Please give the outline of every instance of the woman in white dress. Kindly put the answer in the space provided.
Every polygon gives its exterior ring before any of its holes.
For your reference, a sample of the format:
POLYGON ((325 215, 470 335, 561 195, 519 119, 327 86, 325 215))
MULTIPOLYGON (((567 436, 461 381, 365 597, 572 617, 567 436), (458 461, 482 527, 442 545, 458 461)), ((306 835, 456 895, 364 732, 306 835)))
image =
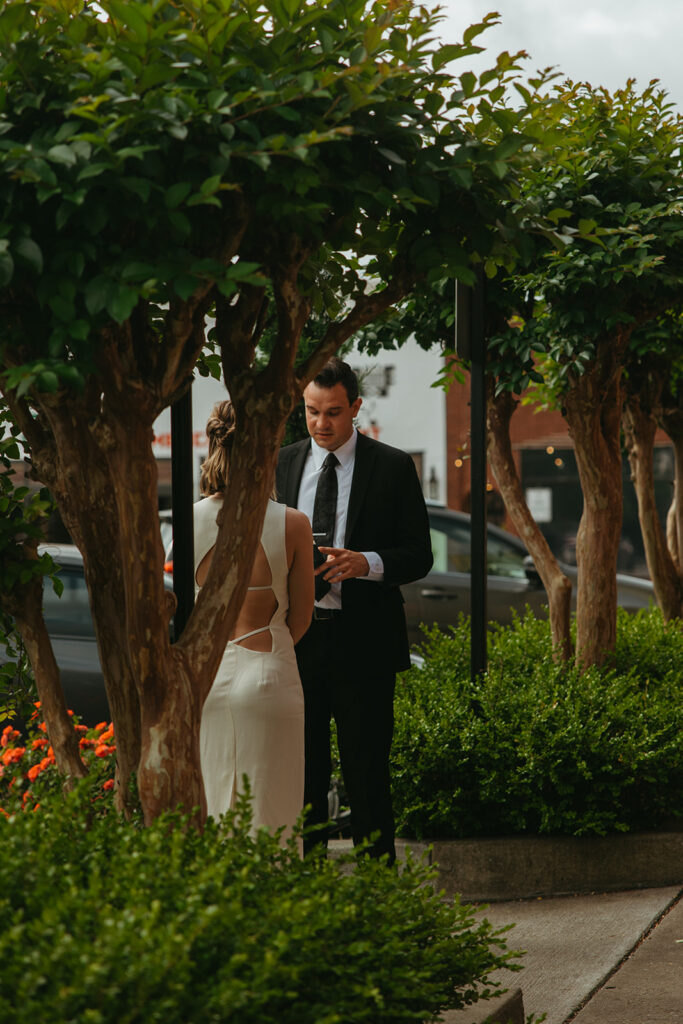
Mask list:
MULTIPOLYGON (((248 591, 203 709, 200 732, 201 764, 208 814, 217 819, 234 805, 246 774, 252 794, 253 831, 262 826, 273 830, 284 826, 283 841, 287 839, 302 809, 304 780, 304 703, 294 646, 310 625, 314 599, 313 544, 310 524, 305 514, 270 500, 268 504, 260 544, 253 567, 248 591)), ((221 507, 228 474, 235 418, 229 401, 217 403, 208 421, 209 455, 202 467, 200 488, 204 497, 194 505, 194 539, 195 585, 198 590, 206 580, 217 535, 216 518, 221 507)))

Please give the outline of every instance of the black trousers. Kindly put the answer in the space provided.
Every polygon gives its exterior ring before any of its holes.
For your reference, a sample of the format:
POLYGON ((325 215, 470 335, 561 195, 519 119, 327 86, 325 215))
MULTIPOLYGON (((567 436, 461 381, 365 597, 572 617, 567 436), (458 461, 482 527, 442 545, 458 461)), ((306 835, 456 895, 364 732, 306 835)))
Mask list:
MULTIPOLYGON (((372 662, 372 652, 362 652, 353 642, 353 633, 346 628, 342 613, 328 620, 315 620, 296 648, 305 701, 305 803, 312 807, 306 819, 307 824, 322 824, 328 820, 328 793, 331 773, 330 732, 331 718, 335 719, 344 785, 350 803, 353 841, 357 844, 379 831, 380 837, 374 841, 369 852, 373 857, 387 854, 390 864, 395 860, 394 823, 391 798, 389 760, 394 724, 393 708, 395 673, 372 662)), ((323 831, 306 839, 303 848, 307 850, 317 843, 327 843, 323 831)))

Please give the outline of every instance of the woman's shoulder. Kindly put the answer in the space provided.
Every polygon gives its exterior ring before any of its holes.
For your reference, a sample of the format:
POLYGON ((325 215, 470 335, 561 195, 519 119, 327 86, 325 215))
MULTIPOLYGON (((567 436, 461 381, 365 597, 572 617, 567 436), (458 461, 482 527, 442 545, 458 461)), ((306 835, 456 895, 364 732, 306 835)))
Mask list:
POLYGON ((222 498, 212 495, 202 498, 193 504, 193 515, 195 519, 215 519, 222 504, 222 498))
POLYGON ((303 534, 312 536, 310 522, 306 514, 299 510, 288 506, 281 506, 285 508, 285 520, 286 530, 295 534, 303 534))

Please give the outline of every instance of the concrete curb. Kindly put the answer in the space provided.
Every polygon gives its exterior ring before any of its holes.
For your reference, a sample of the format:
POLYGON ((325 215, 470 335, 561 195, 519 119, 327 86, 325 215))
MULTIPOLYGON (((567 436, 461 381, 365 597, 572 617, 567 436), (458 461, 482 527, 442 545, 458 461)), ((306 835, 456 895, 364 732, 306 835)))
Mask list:
POLYGON ((683 832, 640 833, 594 837, 516 837, 496 839, 444 841, 434 842, 431 859, 438 867, 440 883, 449 896, 459 891, 467 900, 480 901, 506 900, 542 896, 592 893, 663 887, 683 883, 683 832))
MULTIPOLYGON (((425 857, 438 868, 438 884, 449 896, 459 893, 466 901, 485 902, 546 896, 661 888, 683 884, 683 831, 675 832, 631 833, 601 837, 536 837, 530 836, 484 839, 436 840, 431 843, 399 839, 396 844, 398 857, 403 859, 408 848, 416 858, 425 857)), ((352 849, 351 840, 337 840, 330 843, 331 852, 352 849)))
POLYGON ((462 1010, 448 1011, 439 1018, 439 1024, 525 1024, 525 1015, 521 988, 517 987, 493 999, 480 1001, 462 1010))

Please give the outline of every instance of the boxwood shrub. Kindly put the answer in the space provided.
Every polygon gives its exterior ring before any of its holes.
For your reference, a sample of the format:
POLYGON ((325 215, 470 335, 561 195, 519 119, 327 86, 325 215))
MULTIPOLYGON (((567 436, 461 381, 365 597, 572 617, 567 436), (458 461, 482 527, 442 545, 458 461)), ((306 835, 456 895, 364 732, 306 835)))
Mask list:
POLYGON ((425 666, 402 675, 397 688, 395 741, 392 755, 395 808, 400 833, 408 837, 435 838, 545 833, 575 835, 679 826, 683 812, 683 631, 680 623, 664 624, 657 609, 632 617, 619 613, 617 650, 610 666, 583 672, 554 660, 548 623, 529 614, 509 627, 498 627, 489 634, 488 673, 473 685, 470 681, 470 625, 465 619, 447 635, 434 630, 425 634, 425 666))
POLYGON ((122 821, 87 782, 68 795, 44 795, 39 808, 0 815, 0 1019, 48 1024, 320 1024, 380 1024, 433 1020, 441 1010, 463 1006, 494 992, 500 982, 486 983, 491 970, 502 967, 517 969, 516 956, 507 949, 503 933, 486 922, 475 924, 472 911, 456 902, 446 903, 433 891, 427 869, 410 861, 401 872, 365 859, 352 872, 336 861, 300 860, 293 844, 284 850, 264 831, 255 840, 248 836, 248 804, 218 826, 211 822, 201 834, 177 816, 166 817, 147 829, 122 821))

